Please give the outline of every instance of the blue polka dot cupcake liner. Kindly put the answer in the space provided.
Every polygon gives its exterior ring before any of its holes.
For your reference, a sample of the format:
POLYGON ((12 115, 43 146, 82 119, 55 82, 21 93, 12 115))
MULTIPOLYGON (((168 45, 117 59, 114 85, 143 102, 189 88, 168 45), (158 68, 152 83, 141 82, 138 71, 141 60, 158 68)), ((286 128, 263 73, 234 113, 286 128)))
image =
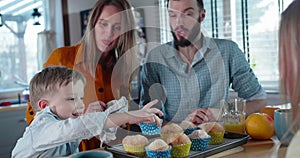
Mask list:
POLYGON ((161 151, 157 151, 149 150, 147 147, 145 148, 146 152, 148 158, 170 158, 171 156, 171 151, 172 147, 170 146, 168 150, 161 151))
POLYGON ((210 137, 206 137, 208 138, 190 138, 191 142, 192 142, 191 149, 193 151, 204 151, 208 148, 210 140, 210 137))
POLYGON ((191 134, 193 131, 200 129, 199 127, 194 127, 196 128, 189 128, 184 130, 184 133, 187 135, 191 134))
POLYGON ((147 135, 155 135, 160 134, 161 127, 158 127, 156 123, 140 123, 139 125, 141 129, 142 133, 142 134, 147 135))

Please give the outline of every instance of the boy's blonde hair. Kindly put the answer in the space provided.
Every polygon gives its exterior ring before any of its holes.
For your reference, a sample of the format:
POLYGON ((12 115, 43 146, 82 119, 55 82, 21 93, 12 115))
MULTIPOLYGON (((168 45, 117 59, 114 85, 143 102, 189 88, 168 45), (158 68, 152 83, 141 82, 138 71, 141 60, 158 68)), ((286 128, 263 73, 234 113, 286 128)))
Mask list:
POLYGON ((86 80, 84 76, 79 72, 75 70, 66 67, 60 66, 55 66, 53 67, 49 67, 45 68, 40 72, 38 73, 31 79, 29 87, 30 91, 30 102, 34 110, 35 111, 39 111, 38 102, 41 98, 45 96, 54 94, 60 87, 68 85, 71 82, 76 82, 80 80, 85 84, 86 84, 86 80))

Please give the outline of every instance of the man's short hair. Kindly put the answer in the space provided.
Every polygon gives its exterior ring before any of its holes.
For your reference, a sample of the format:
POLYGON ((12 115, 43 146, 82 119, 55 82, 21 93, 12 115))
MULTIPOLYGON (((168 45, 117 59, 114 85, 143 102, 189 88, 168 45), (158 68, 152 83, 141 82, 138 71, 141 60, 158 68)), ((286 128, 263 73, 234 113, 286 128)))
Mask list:
MULTIPOLYGON (((197 5, 198 5, 200 11, 201 10, 204 9, 204 4, 203 4, 203 0, 197 0, 197 5)), ((167 0, 167 8, 169 4, 169 0, 167 0)), ((176 0, 173 0, 176 1, 176 0)), ((178 0, 177 0, 178 1, 178 0)))

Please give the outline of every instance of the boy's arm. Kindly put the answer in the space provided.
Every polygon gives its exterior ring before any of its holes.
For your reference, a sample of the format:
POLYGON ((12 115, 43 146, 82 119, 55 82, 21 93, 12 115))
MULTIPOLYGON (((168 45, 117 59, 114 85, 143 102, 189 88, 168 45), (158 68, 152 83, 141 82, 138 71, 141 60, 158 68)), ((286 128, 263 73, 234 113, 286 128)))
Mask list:
POLYGON ((94 112, 101 112, 105 111, 106 107, 107 109, 107 104, 106 104, 102 101, 98 101, 90 103, 85 111, 85 115, 86 114, 94 112))
POLYGON ((68 143, 68 142, 79 141, 83 139, 88 139, 96 135, 100 135, 103 129, 106 120, 109 112, 94 112, 84 116, 81 116, 75 119, 57 120, 52 116, 48 115, 44 115, 34 119, 39 119, 43 122, 38 122, 39 125, 37 125, 30 127, 30 131, 27 132, 28 135, 22 137, 29 137, 21 139, 32 139, 32 147, 37 151, 46 150, 68 143))
POLYGON ((134 111, 132 111, 121 113, 114 113, 109 115, 104 125, 104 129, 106 129, 112 127, 119 126, 127 123, 132 124, 136 124, 142 122, 152 123, 156 122, 159 126, 160 123, 159 118, 158 120, 155 114, 159 114, 161 117, 163 114, 160 110, 155 108, 150 108, 158 102, 158 100, 154 100, 145 105, 142 109, 134 111))

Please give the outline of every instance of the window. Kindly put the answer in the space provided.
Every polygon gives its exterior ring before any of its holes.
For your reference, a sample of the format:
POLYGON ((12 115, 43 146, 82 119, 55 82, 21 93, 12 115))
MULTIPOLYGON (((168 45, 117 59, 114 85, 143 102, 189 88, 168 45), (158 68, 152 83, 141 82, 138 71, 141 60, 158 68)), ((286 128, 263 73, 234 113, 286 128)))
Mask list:
POLYGON ((29 81, 32 77, 38 70, 37 59, 37 34, 45 29, 44 25, 43 16, 43 5, 41 0, 30 0, 26 1, 18 0, 2 0, 0 3, 0 12, 3 17, 3 25, 0 29, 0 68, 0 99, 3 99, 7 97, 12 97, 16 98, 18 96, 6 96, 5 94, 9 92, 24 90, 29 81), (33 12, 33 8, 38 8, 38 11, 42 13, 40 20, 41 25, 33 25, 33 19, 31 15, 33 12))
POLYGON ((160 29, 161 35, 160 34, 160 39, 161 43, 165 43, 169 41, 171 41, 172 37, 170 33, 170 28, 169 24, 168 20, 169 22, 167 7, 165 0, 159 0, 159 7, 160 5, 159 10, 160 14, 159 19, 160 17, 161 28, 167 28, 165 29, 160 29))
MULTIPOLYGON (((280 14, 293 0, 280 0, 276 1, 272 0, 248 0, 203 0, 206 11, 206 16, 202 24, 202 31, 206 35, 216 38, 221 38, 230 39, 236 42, 244 53, 258 79, 264 88, 268 91, 278 91, 279 87, 278 60, 278 29, 280 17, 280 14)), ((165 31, 161 31, 161 40, 163 43, 171 40, 172 38, 170 34, 166 34, 165 31)), ((161 2, 164 0, 161 0, 160 6, 167 7, 161 2)), ((167 18, 161 18, 164 22, 167 18)), ((164 15, 167 13, 163 13, 160 15, 164 15)))

